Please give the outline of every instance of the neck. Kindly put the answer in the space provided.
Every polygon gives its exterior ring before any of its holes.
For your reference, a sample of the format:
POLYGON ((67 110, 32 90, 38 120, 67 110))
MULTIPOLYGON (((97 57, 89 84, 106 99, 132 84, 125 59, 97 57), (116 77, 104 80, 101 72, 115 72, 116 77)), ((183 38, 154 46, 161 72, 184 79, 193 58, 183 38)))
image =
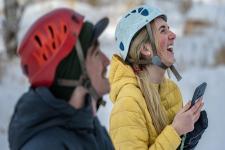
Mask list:
POLYGON ((160 84, 162 81, 164 77, 165 73, 166 70, 163 69, 157 66, 153 65, 149 65, 148 67, 147 65, 147 70, 150 76, 150 80, 154 83, 156 84, 160 84))

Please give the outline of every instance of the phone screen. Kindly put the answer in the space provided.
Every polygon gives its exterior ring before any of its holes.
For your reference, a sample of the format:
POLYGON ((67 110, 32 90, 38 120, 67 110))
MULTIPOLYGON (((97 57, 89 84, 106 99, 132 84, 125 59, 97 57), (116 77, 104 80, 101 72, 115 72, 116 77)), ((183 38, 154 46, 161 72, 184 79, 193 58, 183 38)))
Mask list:
POLYGON ((208 83, 204 82, 196 88, 192 99, 191 106, 192 106, 196 103, 196 99, 197 100, 204 95, 204 94, 207 84, 208 83))

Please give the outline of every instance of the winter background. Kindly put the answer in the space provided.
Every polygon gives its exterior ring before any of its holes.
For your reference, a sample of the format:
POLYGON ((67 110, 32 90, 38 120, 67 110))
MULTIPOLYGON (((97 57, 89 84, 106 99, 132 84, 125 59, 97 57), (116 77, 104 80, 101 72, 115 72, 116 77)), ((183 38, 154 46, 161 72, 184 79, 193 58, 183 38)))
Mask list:
MULTIPOLYGON (((183 78, 178 84, 181 89, 183 97, 185 102, 192 98, 195 87, 204 81, 208 83, 204 98, 204 107, 207 111, 209 120, 209 126, 195 150, 225 150, 225 133, 224 131, 225 123, 225 96, 225 23, 224 19, 225 13, 225 0, 193 0, 191 4, 187 0, 186 3, 181 3, 181 0, 144 0, 145 3, 156 6, 164 10, 168 17, 168 22, 171 28, 171 30, 175 32, 177 36, 174 49, 177 60, 176 65, 183 78)), ((112 0, 98 0, 102 2, 97 6, 90 5, 85 1, 73 1, 55 0, 45 1, 41 0, 40 2, 33 4, 27 8, 21 22, 21 29, 19 33, 18 39, 20 39, 28 28, 38 17, 51 10, 58 7, 70 7, 85 15, 87 20, 96 21, 104 16, 110 17, 110 24, 106 31, 101 37, 101 48, 106 55, 111 58, 113 53, 117 53, 115 46, 114 35, 115 27, 121 15, 129 9, 140 3, 140 0, 112 0)), ((28 90, 28 82, 21 72, 18 58, 8 61, 1 61, 1 65, 6 69, 0 71, 1 80, 0 81, 0 150, 8 150, 7 132, 7 128, 16 103, 21 94, 28 90)), ((108 128, 109 124, 109 117, 112 105, 108 95, 103 96, 107 102, 106 107, 100 108, 98 114, 102 123, 108 128)), ((0 53, 4 53, 5 50, 2 39, 2 21, 4 18, 2 12, 0 14, 0 53)), ((3 7, 3 0, 0 0, 0 11, 3 7)))

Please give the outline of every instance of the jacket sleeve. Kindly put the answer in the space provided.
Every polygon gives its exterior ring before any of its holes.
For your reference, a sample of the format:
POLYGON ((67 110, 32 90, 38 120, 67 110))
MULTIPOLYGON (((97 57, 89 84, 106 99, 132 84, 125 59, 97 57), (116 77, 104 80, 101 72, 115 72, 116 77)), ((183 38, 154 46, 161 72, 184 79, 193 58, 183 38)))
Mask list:
POLYGON ((116 150, 151 150, 176 150, 176 149, 179 145, 181 140, 179 136, 171 125, 166 126, 162 132, 158 135, 153 144, 149 145, 150 136, 157 136, 155 135, 149 135, 154 133, 149 133, 146 119, 145 119, 143 110, 141 109, 139 105, 134 99, 130 97, 126 97, 119 100, 115 103, 111 114, 110 121, 110 135, 111 137, 116 150))

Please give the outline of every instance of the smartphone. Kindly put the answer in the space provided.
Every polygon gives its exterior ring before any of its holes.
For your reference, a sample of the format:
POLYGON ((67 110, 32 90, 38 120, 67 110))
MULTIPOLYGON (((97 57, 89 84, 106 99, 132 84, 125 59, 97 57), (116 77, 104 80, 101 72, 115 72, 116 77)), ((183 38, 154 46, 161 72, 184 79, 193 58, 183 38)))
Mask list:
POLYGON ((195 90, 191 103, 191 107, 195 104, 198 99, 203 96, 206 88, 207 87, 207 83, 205 82, 204 82, 198 86, 195 90))

